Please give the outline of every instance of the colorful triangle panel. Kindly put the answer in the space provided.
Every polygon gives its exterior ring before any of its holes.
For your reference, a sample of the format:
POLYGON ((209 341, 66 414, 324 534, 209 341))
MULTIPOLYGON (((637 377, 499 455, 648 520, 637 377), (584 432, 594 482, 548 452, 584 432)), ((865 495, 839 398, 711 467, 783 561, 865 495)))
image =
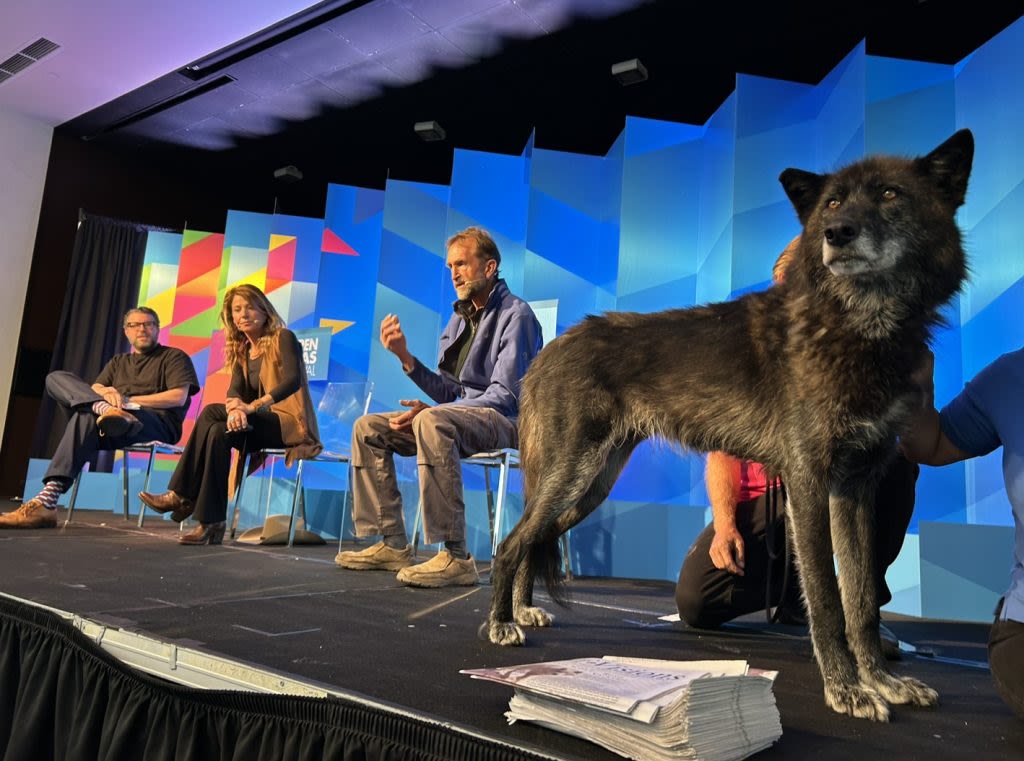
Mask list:
POLYGON ((321 252, 355 256, 360 255, 346 243, 335 233, 331 230, 325 227, 321 245, 321 252))
POLYGON ((335 320, 333 319, 321 318, 319 322, 320 327, 330 327, 332 330, 332 336, 350 327, 356 323, 353 321, 335 320))

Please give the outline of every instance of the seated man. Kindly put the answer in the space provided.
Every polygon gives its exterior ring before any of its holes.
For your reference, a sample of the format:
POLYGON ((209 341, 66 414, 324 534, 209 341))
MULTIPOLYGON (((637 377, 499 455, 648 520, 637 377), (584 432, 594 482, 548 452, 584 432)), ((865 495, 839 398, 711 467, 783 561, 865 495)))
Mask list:
POLYGON ((352 441, 354 520, 357 536, 380 535, 383 540, 364 550, 339 552, 335 562, 345 568, 399 570, 398 580, 411 586, 430 587, 476 584, 478 576, 474 560, 467 552, 460 458, 480 452, 519 446, 516 424, 521 379, 542 345, 541 326, 527 303, 513 295, 499 275, 500 253, 489 233, 472 226, 452 237, 447 244, 447 263, 458 299, 440 341, 438 372, 431 371, 410 353, 397 316, 389 315, 382 321, 380 337, 384 346, 398 357, 406 374, 438 404, 434 407, 417 400, 401 400, 407 411, 365 415, 354 423, 352 441), (407 537, 393 459, 395 453, 404 456, 416 455, 426 543, 444 542, 444 547, 432 560, 412 566, 412 550, 407 537))
POLYGON ((999 357, 969 381, 963 391, 939 412, 934 408, 933 358, 930 354, 918 377, 924 392, 922 404, 901 444, 906 457, 913 461, 931 465, 943 465, 986 454, 1002 446, 1004 485, 1011 505, 1015 528, 1015 549, 1009 587, 997 605, 989 640, 989 663, 994 682, 1001 697, 1020 718, 1024 718, 1024 410, 1021 401, 1021 389, 1024 382, 1024 348, 999 357))
POLYGON ((56 526, 56 506, 60 495, 69 489, 84 465, 101 449, 112 450, 135 443, 157 440, 172 443, 180 438, 190 395, 200 390, 190 357, 179 349, 158 344, 159 319, 155 311, 147 307, 134 307, 123 318, 124 332, 134 352, 116 355, 107 363, 91 386, 70 372, 56 370, 46 377, 46 390, 70 415, 70 419, 43 479, 44 489, 14 511, 0 516, 0 528, 47 528, 56 526))

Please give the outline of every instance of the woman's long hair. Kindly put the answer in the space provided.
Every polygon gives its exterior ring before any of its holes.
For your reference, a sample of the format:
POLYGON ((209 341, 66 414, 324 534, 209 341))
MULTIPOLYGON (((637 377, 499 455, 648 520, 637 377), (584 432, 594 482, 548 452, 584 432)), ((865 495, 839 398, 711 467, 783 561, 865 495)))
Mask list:
POLYGON ((235 296, 240 296, 249 304, 263 311, 267 316, 263 334, 258 340, 257 345, 260 354, 265 354, 272 347, 278 333, 287 326, 265 294, 258 287, 248 284, 241 284, 227 290, 223 299, 220 319, 225 331, 225 365, 229 370, 237 363, 244 366, 244 359, 248 350, 248 339, 236 326, 232 318, 232 301, 235 296))

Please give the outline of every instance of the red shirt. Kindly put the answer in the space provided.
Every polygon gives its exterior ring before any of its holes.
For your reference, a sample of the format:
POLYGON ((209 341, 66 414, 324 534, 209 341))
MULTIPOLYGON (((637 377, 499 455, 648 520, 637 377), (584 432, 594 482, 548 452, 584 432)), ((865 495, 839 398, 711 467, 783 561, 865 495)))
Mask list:
POLYGON ((767 479, 761 464, 750 461, 740 461, 740 480, 738 502, 743 502, 752 500, 764 494, 767 489, 767 479))

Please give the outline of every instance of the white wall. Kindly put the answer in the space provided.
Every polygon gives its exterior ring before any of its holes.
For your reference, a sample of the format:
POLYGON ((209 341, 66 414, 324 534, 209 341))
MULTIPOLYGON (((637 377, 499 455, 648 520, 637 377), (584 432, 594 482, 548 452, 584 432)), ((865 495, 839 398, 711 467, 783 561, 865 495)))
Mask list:
POLYGON ((25 299, 53 130, 47 124, 0 110, 0 438, 5 423, 25 299))

